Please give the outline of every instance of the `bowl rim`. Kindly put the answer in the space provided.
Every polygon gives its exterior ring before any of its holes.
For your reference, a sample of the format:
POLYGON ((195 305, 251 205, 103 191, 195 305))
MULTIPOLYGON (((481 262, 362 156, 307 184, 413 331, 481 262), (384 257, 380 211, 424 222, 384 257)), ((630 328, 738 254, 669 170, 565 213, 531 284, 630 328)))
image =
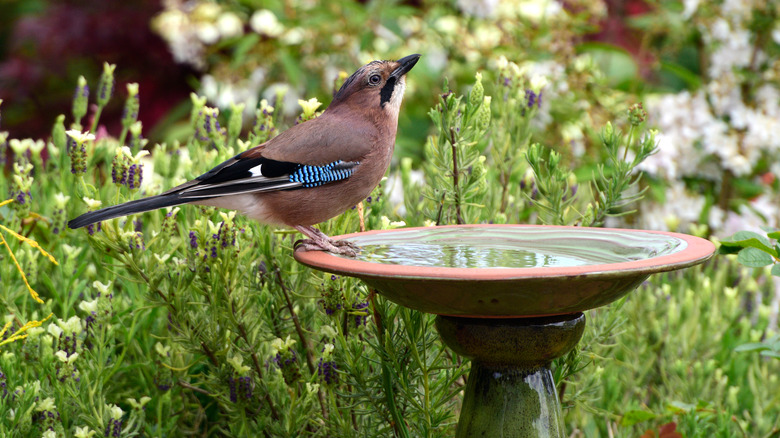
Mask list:
MULTIPOLYGON (((297 261, 312 268, 337 274, 358 277, 456 280, 463 281, 485 281, 518 280, 535 278, 585 276, 592 277, 649 274, 686 268, 706 261, 714 255, 715 245, 708 240, 686 234, 663 231, 637 229, 515 224, 465 224, 463 225, 443 225, 435 228, 498 228, 507 227, 575 230, 590 232, 599 231, 629 233, 647 233, 673 237, 683 241, 688 245, 681 250, 673 253, 644 259, 624 262, 563 267, 493 268, 478 268, 415 266, 370 262, 339 256, 323 251, 295 251, 294 256, 297 261)), ((433 227, 410 227, 385 230, 374 230, 347 234, 333 237, 334 241, 353 237, 405 231, 429 229, 433 227)))

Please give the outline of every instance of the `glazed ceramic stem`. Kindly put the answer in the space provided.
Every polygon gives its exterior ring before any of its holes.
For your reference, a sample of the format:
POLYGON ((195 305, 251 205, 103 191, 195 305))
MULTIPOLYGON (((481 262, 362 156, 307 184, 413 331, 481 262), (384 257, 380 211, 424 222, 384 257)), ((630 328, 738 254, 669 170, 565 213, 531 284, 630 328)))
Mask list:
POLYGON ((560 405, 549 365, 553 359, 560 357, 572 349, 581 338, 586 320, 582 313, 554 317, 503 319, 479 318, 467 318, 440 316, 436 318, 436 326, 444 341, 454 352, 472 359, 472 367, 466 388, 457 431, 457 438, 476 437, 501 437, 505 438, 546 437, 555 438, 567 436, 564 430, 560 405))

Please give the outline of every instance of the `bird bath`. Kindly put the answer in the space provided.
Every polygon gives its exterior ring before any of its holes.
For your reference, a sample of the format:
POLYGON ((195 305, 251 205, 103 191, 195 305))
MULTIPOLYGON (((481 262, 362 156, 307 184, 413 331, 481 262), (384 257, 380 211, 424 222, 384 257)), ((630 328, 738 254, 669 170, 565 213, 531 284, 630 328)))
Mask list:
POLYGON ((576 345, 583 333, 585 322, 583 311, 605 305, 623 296, 641 284, 650 274, 681 269, 703 262, 712 256, 715 246, 707 240, 677 233, 618 229, 515 225, 462 225, 374 231, 336 237, 357 244, 362 250, 354 259, 319 251, 295 252, 298 262, 319 270, 359 278, 393 302, 419 311, 437 314, 436 326, 445 344, 458 354, 473 359, 457 429, 457 437, 565 437, 560 406, 549 366, 553 359, 563 356, 576 345))

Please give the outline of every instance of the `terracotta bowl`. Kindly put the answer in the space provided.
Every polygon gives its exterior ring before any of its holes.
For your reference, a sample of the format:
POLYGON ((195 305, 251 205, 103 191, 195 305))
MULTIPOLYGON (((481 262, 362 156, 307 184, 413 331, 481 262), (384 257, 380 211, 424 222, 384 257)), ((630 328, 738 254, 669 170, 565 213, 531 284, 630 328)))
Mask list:
POLYGON ((297 251, 294 256, 300 263, 322 271, 359 278, 392 301, 416 310, 442 315, 497 318, 545 316, 576 313, 608 304, 633 290, 651 274, 685 268, 703 262, 711 257, 716 248, 708 240, 677 233, 641 230, 523 225, 462 225, 373 231, 337 236, 356 244, 363 249, 355 259, 320 251, 297 251))

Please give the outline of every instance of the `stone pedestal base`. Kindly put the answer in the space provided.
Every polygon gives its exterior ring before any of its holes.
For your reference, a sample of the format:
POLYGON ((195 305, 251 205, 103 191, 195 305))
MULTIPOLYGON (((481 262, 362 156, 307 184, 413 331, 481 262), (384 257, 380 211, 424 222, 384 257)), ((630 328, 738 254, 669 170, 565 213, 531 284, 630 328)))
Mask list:
POLYGON ((485 319, 437 316, 436 326, 445 344, 458 354, 472 359, 472 367, 469 376, 457 430, 457 438, 476 437, 500 437, 504 438, 537 437, 565 437, 560 405, 549 366, 552 360, 562 356, 571 350, 581 338, 585 324, 585 317, 582 313, 539 318, 485 319))

